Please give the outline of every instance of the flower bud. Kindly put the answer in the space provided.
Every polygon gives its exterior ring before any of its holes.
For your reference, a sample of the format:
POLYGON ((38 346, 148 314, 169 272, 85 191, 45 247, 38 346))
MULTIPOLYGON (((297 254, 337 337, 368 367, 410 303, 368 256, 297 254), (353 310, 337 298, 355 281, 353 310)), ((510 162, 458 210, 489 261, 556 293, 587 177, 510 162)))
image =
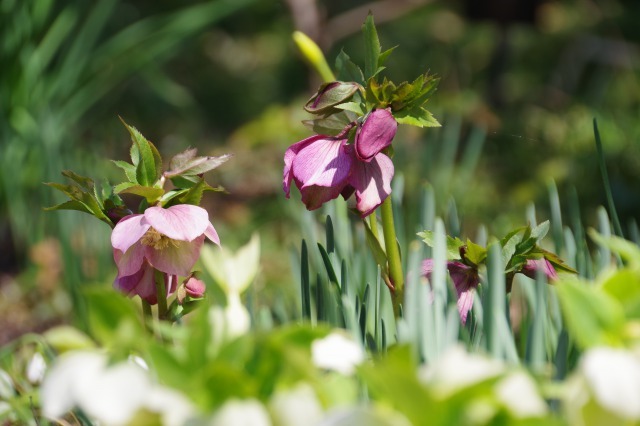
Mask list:
POLYGON ((389 109, 379 109, 371 112, 356 133, 355 142, 355 148, 358 158, 364 161, 369 161, 380 152, 391 144, 397 130, 397 123, 389 109))
POLYGON ((199 298, 203 297, 206 289, 206 285, 203 281, 198 279, 193 275, 185 282, 185 289, 187 294, 192 298, 199 298))
POLYGON ((343 82, 336 81, 322 84, 315 95, 305 104, 304 109, 313 114, 324 114, 331 108, 346 101, 354 95, 358 89, 358 84, 351 82, 343 82))

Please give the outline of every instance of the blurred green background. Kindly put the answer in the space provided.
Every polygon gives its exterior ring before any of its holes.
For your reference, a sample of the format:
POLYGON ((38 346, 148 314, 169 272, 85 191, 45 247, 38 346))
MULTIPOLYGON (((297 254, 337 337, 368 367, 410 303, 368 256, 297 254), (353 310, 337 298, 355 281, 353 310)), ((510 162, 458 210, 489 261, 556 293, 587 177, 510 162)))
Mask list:
POLYGON ((482 222, 495 234, 524 223, 526 210, 534 202, 540 218, 548 217, 548 184, 555 181, 562 199, 578 200, 584 223, 595 223, 596 206, 605 202, 595 149, 591 119, 598 118, 615 201, 624 227, 638 217, 640 165, 640 84, 639 77, 640 5, 637 1, 380 0, 376 2, 333 0, 96 1, 0 0, 0 322, 0 344, 22 333, 82 317, 81 288, 94 282, 109 285, 115 274, 109 245, 109 229, 102 223, 76 212, 43 212, 42 208, 63 200, 42 182, 61 181, 60 170, 70 169, 93 178, 118 182, 121 173, 107 159, 126 159, 130 142, 119 115, 153 141, 165 158, 192 146, 207 154, 233 153, 234 158, 210 175, 209 183, 223 185, 229 193, 208 195, 204 202, 224 244, 235 249, 257 231, 262 235, 262 274, 258 281, 259 303, 268 305, 284 295, 285 304, 295 306, 293 286, 298 284, 289 267, 291 249, 299 245, 302 203, 284 199, 281 184, 284 149, 310 134, 299 121, 308 118, 301 106, 321 83, 297 53, 290 34, 298 28, 319 42, 331 63, 343 47, 357 63, 362 63, 360 27, 368 12, 373 11, 383 49, 398 45, 388 64, 387 75, 396 82, 412 79, 428 69, 442 78, 429 107, 444 127, 437 129, 402 128, 396 138, 396 169, 404 178, 404 213, 409 216, 418 202, 415 195, 425 183, 434 186, 439 215, 446 216, 452 199, 462 220, 457 230, 472 237, 482 222))

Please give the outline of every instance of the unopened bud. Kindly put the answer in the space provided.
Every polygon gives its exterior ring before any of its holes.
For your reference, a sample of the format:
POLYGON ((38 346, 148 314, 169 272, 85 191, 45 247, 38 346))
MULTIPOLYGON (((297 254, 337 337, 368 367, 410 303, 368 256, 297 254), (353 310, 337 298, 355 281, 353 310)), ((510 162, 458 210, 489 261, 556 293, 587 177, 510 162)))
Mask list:
POLYGON ((351 82, 343 82, 336 81, 322 84, 315 95, 305 104, 304 109, 313 114, 323 114, 333 107, 348 100, 350 98, 358 91, 358 84, 351 82))

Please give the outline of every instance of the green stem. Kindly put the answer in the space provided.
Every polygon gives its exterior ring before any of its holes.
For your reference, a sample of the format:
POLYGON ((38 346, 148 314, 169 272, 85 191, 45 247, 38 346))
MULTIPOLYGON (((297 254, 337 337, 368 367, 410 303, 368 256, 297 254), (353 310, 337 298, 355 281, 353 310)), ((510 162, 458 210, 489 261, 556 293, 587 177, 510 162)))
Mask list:
POLYGON ((378 230, 376 213, 375 212, 368 216, 369 220, 369 224, 371 231, 375 238, 379 240, 379 234, 378 230))
POLYGON ((399 309, 403 299, 404 285, 404 279, 400 254, 397 242, 394 221, 391 197, 389 195, 381 205, 381 214, 383 231, 390 278, 395 290, 392 293, 392 297, 395 315, 399 315, 399 309))
POLYGON ((162 272, 155 270, 155 281, 157 298, 158 310, 158 319, 162 321, 162 320, 166 319, 167 313, 167 300, 164 276, 162 272))
POLYGON ((151 306, 146 300, 142 299, 141 300, 142 303, 143 319, 146 331, 151 331, 152 329, 151 324, 153 320, 152 314, 152 310, 151 306))

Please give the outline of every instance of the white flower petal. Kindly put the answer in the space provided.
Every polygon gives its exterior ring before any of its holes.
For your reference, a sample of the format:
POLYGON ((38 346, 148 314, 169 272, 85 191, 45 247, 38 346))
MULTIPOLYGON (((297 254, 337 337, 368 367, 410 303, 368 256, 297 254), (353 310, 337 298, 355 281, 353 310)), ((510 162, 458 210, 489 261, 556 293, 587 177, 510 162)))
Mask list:
POLYGON ((548 406, 539 394, 535 384, 531 378, 523 372, 516 372, 503 379, 495 387, 496 395, 501 402, 505 404, 511 413, 517 418, 538 417, 546 415, 548 411, 548 406))
POLYGON ((226 402, 216 413, 209 424, 209 426, 271 426, 271 421, 267 411, 263 405, 258 401, 254 399, 242 400, 237 400, 233 399, 226 402))
POLYGON ((26 376, 30 383, 37 384, 41 382, 44 376, 47 366, 45 361, 41 353, 35 352, 27 366, 26 372, 26 376))
POLYGON ((601 406, 627 419, 640 420, 640 358, 629 351, 613 348, 604 347, 591 349, 584 354, 579 367, 596 399, 601 406))
POLYGON ((303 418, 306 425, 314 425, 320 422, 324 415, 324 411, 312 387, 305 383, 300 383, 294 388, 284 391, 279 391, 274 394, 269 404, 269 408, 275 423, 279 426, 299 426, 303 418))
POLYGON ((365 355, 361 345, 356 342, 352 339, 339 332, 333 332, 324 338, 313 341, 311 349, 313 363, 319 368, 327 369, 336 371, 346 375, 354 374, 355 367, 364 361, 365 355))

